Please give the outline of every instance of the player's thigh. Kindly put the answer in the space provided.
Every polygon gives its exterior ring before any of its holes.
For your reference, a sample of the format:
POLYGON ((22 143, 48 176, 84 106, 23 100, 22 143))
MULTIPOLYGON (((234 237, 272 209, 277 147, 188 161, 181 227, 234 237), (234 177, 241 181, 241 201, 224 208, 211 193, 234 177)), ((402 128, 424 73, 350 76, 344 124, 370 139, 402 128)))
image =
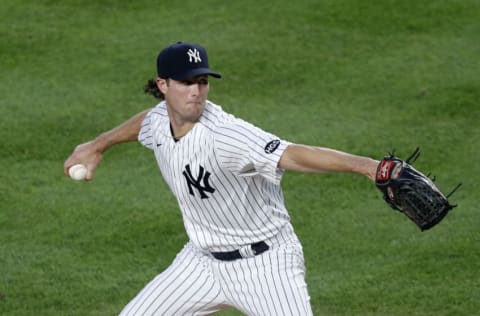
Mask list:
POLYGON ((261 255, 251 258, 238 260, 231 264, 221 265, 222 275, 228 285, 227 295, 231 304, 249 315, 282 315, 297 316, 312 315, 310 298, 305 280, 305 270, 303 254, 301 248, 296 245, 287 245, 267 251, 261 255))
POLYGON ((213 279, 208 267, 202 258, 197 255, 188 244, 177 256, 171 265, 163 272, 156 277, 148 284, 141 291, 123 310, 120 316, 159 315, 207 315, 221 308, 217 306, 224 302, 217 282, 213 279))

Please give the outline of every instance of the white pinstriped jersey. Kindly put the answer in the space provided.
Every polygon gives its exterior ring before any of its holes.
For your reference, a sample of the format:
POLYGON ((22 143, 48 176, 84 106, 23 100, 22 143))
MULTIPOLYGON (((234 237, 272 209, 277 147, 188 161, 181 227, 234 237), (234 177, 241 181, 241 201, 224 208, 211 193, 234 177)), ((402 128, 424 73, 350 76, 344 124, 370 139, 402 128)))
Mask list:
POLYGON ((280 183, 283 173, 277 166, 280 157, 289 143, 223 111, 221 107, 208 101, 204 111, 198 122, 190 132, 178 141, 173 140, 165 102, 163 101, 148 113, 143 122, 138 138, 143 145, 153 150, 162 175, 176 197, 181 210, 186 231, 190 239, 196 246, 209 251, 230 251, 248 244, 272 238, 290 220, 285 205, 280 183))

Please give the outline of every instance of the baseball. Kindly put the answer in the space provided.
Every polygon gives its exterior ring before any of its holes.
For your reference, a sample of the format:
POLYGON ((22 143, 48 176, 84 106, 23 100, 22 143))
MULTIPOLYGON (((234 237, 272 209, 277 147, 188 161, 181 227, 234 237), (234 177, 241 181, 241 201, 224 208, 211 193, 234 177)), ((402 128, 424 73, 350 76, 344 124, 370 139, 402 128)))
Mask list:
POLYGON ((87 174, 87 167, 82 164, 78 164, 71 166, 69 169, 69 174, 72 179, 77 180, 83 180, 86 178, 87 174))

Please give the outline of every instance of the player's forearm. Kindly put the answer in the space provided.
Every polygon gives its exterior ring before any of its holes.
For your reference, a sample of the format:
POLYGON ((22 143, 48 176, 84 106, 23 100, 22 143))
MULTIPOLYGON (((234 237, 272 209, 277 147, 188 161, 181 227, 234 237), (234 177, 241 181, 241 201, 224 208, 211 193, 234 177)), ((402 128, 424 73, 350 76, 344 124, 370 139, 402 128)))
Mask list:
POLYGON ((88 172, 86 178, 87 180, 91 180, 93 177, 96 169, 102 159, 104 152, 113 145, 136 140, 141 127, 142 122, 149 110, 146 110, 137 114, 125 122, 109 131, 103 133, 93 140, 79 145, 75 148, 72 154, 68 157, 64 163, 64 172, 68 177, 70 167, 76 164, 81 164, 87 167, 88 172))
POLYGON ((120 125, 108 131, 101 134, 94 140, 92 142, 96 148, 96 151, 103 152, 109 148, 116 144, 127 142, 136 141, 143 121, 145 117, 149 110, 149 109, 137 114, 120 125))
POLYGON ((375 174, 378 163, 378 161, 367 157, 359 156, 327 148, 291 144, 285 151, 279 163, 279 167, 285 169, 306 172, 347 172, 359 174, 366 176, 373 180, 375 179, 375 174))

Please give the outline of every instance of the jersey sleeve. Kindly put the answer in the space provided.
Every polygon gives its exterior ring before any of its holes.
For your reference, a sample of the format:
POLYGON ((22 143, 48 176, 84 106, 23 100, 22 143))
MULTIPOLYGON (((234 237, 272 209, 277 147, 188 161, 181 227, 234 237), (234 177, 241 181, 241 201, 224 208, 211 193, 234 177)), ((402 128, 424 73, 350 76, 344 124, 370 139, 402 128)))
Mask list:
POLYGON ((284 170, 278 168, 278 163, 282 154, 290 143, 280 139, 278 137, 242 120, 236 119, 235 121, 223 124, 216 129, 214 145, 217 153, 217 157, 221 165, 233 173, 240 176, 252 176, 259 175, 274 183, 278 184, 283 176, 284 170))
POLYGON ((152 150, 154 149, 155 141, 155 137, 154 137, 156 130, 158 130, 159 126, 162 126, 162 123, 168 116, 165 102, 163 101, 158 104, 152 109, 148 112, 143 121, 137 138, 140 143, 146 147, 152 150))
POLYGON ((143 121, 138 135, 138 141, 144 146, 152 150, 153 150, 153 136, 152 111, 154 110, 152 110, 148 112, 143 121))

